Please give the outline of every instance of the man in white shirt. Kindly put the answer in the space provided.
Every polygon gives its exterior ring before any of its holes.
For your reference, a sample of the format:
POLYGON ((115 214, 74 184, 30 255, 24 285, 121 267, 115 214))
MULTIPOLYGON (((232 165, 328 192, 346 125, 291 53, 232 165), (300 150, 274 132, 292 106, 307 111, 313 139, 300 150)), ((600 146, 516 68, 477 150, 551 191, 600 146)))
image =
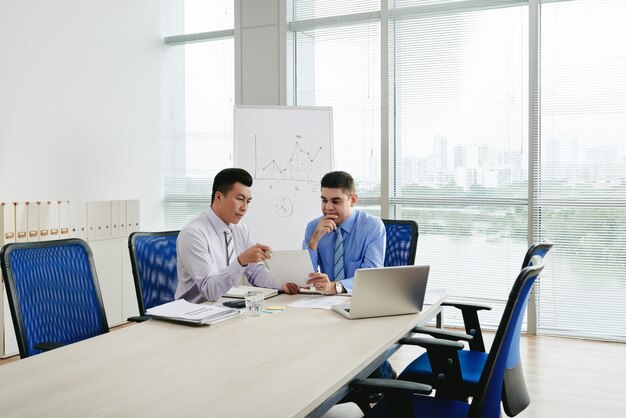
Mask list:
MULTIPOLYGON (((271 257, 271 247, 256 243, 252 240, 249 230, 242 220, 252 199, 252 177, 247 171, 237 168, 229 168, 221 171, 216 175, 213 184, 211 206, 208 210, 189 222, 180 232, 177 239, 177 263, 178 283, 175 298, 194 302, 215 301, 225 294, 234 286, 240 284, 243 273, 252 285, 261 287, 282 289, 262 262, 271 257)), ((283 291, 294 294, 297 290, 283 285, 283 291)))

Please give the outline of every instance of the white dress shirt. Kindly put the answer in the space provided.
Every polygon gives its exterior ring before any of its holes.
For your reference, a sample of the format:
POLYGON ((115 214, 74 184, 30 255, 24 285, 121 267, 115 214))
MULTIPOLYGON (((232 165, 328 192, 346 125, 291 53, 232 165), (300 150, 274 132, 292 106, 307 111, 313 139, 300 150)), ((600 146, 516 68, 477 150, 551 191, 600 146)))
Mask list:
POLYGON ((280 289, 280 285, 262 263, 251 263, 244 267, 240 265, 236 258, 241 253, 255 244, 246 225, 242 222, 230 225, 232 232, 235 258, 233 263, 228 266, 227 259, 226 242, 224 232, 228 226, 210 209, 189 222, 180 232, 177 239, 177 262, 178 284, 175 295, 175 299, 184 299, 191 302, 215 301, 226 293, 234 286, 239 284, 243 273, 247 277, 249 282, 255 286, 280 289))

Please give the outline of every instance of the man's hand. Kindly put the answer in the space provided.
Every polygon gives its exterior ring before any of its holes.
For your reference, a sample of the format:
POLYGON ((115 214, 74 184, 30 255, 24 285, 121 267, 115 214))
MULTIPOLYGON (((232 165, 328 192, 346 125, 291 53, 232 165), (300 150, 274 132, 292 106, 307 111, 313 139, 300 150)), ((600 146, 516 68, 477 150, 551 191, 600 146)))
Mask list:
POLYGON ((310 273, 308 281, 307 279, 307 284, 314 286, 316 290, 321 292, 324 294, 336 294, 336 290, 335 283, 330 281, 327 275, 323 273, 310 273))
POLYGON ((299 291, 299 286, 293 283, 287 283, 283 285, 282 284, 281 289, 282 291, 288 294, 297 294, 299 291))
POLYGON ((319 241, 323 236, 336 230, 337 226, 334 221, 339 217, 336 215, 327 215, 321 218, 308 243, 310 249, 316 250, 319 241))
POLYGON ((270 258, 272 250, 269 246, 260 244, 257 244, 240 253, 237 259, 241 266, 245 267, 250 263, 254 263, 261 262, 270 258))

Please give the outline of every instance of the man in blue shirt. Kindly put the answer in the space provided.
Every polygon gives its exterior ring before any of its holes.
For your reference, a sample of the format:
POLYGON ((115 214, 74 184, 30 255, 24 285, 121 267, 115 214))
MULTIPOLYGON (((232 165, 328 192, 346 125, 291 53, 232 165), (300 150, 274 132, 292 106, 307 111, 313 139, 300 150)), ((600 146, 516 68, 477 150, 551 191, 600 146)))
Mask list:
MULTIPOLYGON (((307 283, 324 294, 338 294, 352 291, 355 270, 361 268, 383 267, 386 241, 385 227, 380 219, 354 208, 358 199, 356 194, 354 181, 351 175, 341 170, 325 174, 321 181, 321 202, 322 216, 309 222, 306 228, 303 244, 303 248, 308 250, 315 270, 320 272, 310 274, 307 283)), ((385 361, 370 377, 391 378, 396 376, 388 361, 385 361)))
POLYGON ((315 270, 320 272, 311 274, 308 283, 324 294, 346 293, 352 291, 355 270, 361 268, 383 267, 386 241, 385 228, 380 219, 354 208, 357 202, 354 181, 351 175, 341 170, 326 174, 321 181, 322 216, 308 223, 303 244, 303 248, 308 250, 315 270), (338 244, 337 239, 343 242, 343 268, 335 266, 337 249, 338 244))

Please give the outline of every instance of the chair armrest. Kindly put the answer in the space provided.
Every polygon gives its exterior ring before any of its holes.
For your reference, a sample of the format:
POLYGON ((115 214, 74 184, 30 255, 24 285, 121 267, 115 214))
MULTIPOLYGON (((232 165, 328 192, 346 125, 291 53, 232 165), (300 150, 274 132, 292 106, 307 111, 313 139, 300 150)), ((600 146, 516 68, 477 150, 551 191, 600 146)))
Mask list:
POLYGON ((415 393, 429 395, 432 391, 432 386, 420 383, 394 379, 372 378, 366 378, 364 379, 357 379, 349 383, 351 387, 371 393, 376 393, 380 392, 385 393, 394 393, 411 394, 415 393))
POLYGON ((66 345, 68 344, 64 343, 54 342, 39 342, 41 343, 36 343, 34 346, 35 349, 43 351, 48 351, 65 346, 66 345))
POLYGON ((425 327, 417 326, 411 332, 416 333, 429 335, 436 338, 441 339, 453 341, 470 341, 474 338, 470 335, 465 333, 454 331, 444 330, 436 328, 425 327))
POLYGON ((447 301, 441 302, 441 306, 450 306, 455 307, 461 310, 466 309, 472 309, 477 311, 480 310, 491 310, 492 308, 491 306, 482 304, 467 303, 461 302, 447 301))
POLYGON ((442 306, 450 306, 461 310, 463 317, 465 330, 467 334, 471 335, 473 338, 469 343, 470 350, 477 351, 486 352, 483 338, 478 316, 477 312, 480 310, 491 310, 491 307, 487 305, 458 302, 449 302, 447 301, 442 303, 442 306))
POLYGON ((130 322, 144 322, 150 319, 151 319, 151 317, 147 315, 144 315, 140 316, 135 316, 127 318, 127 321, 130 322))
POLYGON ((440 339, 424 338, 408 337, 399 339, 398 343, 406 345, 415 345, 420 346, 427 349, 438 350, 445 350, 451 352, 455 352, 464 348, 464 344, 460 342, 440 339))
POLYGON ((436 387, 438 388, 436 396, 451 399, 455 399, 467 402, 468 396, 465 392, 459 358, 458 351, 464 349, 464 344, 460 342, 430 338, 421 338, 410 337, 399 339, 399 344, 416 345, 426 348, 432 372, 433 377, 437 382, 436 387))
POLYGON ((424 384, 413 382, 391 379, 382 379, 369 378, 355 380, 349 384, 353 389, 367 393, 383 393, 388 400, 387 403, 391 417, 408 417, 413 416, 411 401, 411 395, 416 394, 429 395, 432 391, 432 387, 424 384))

